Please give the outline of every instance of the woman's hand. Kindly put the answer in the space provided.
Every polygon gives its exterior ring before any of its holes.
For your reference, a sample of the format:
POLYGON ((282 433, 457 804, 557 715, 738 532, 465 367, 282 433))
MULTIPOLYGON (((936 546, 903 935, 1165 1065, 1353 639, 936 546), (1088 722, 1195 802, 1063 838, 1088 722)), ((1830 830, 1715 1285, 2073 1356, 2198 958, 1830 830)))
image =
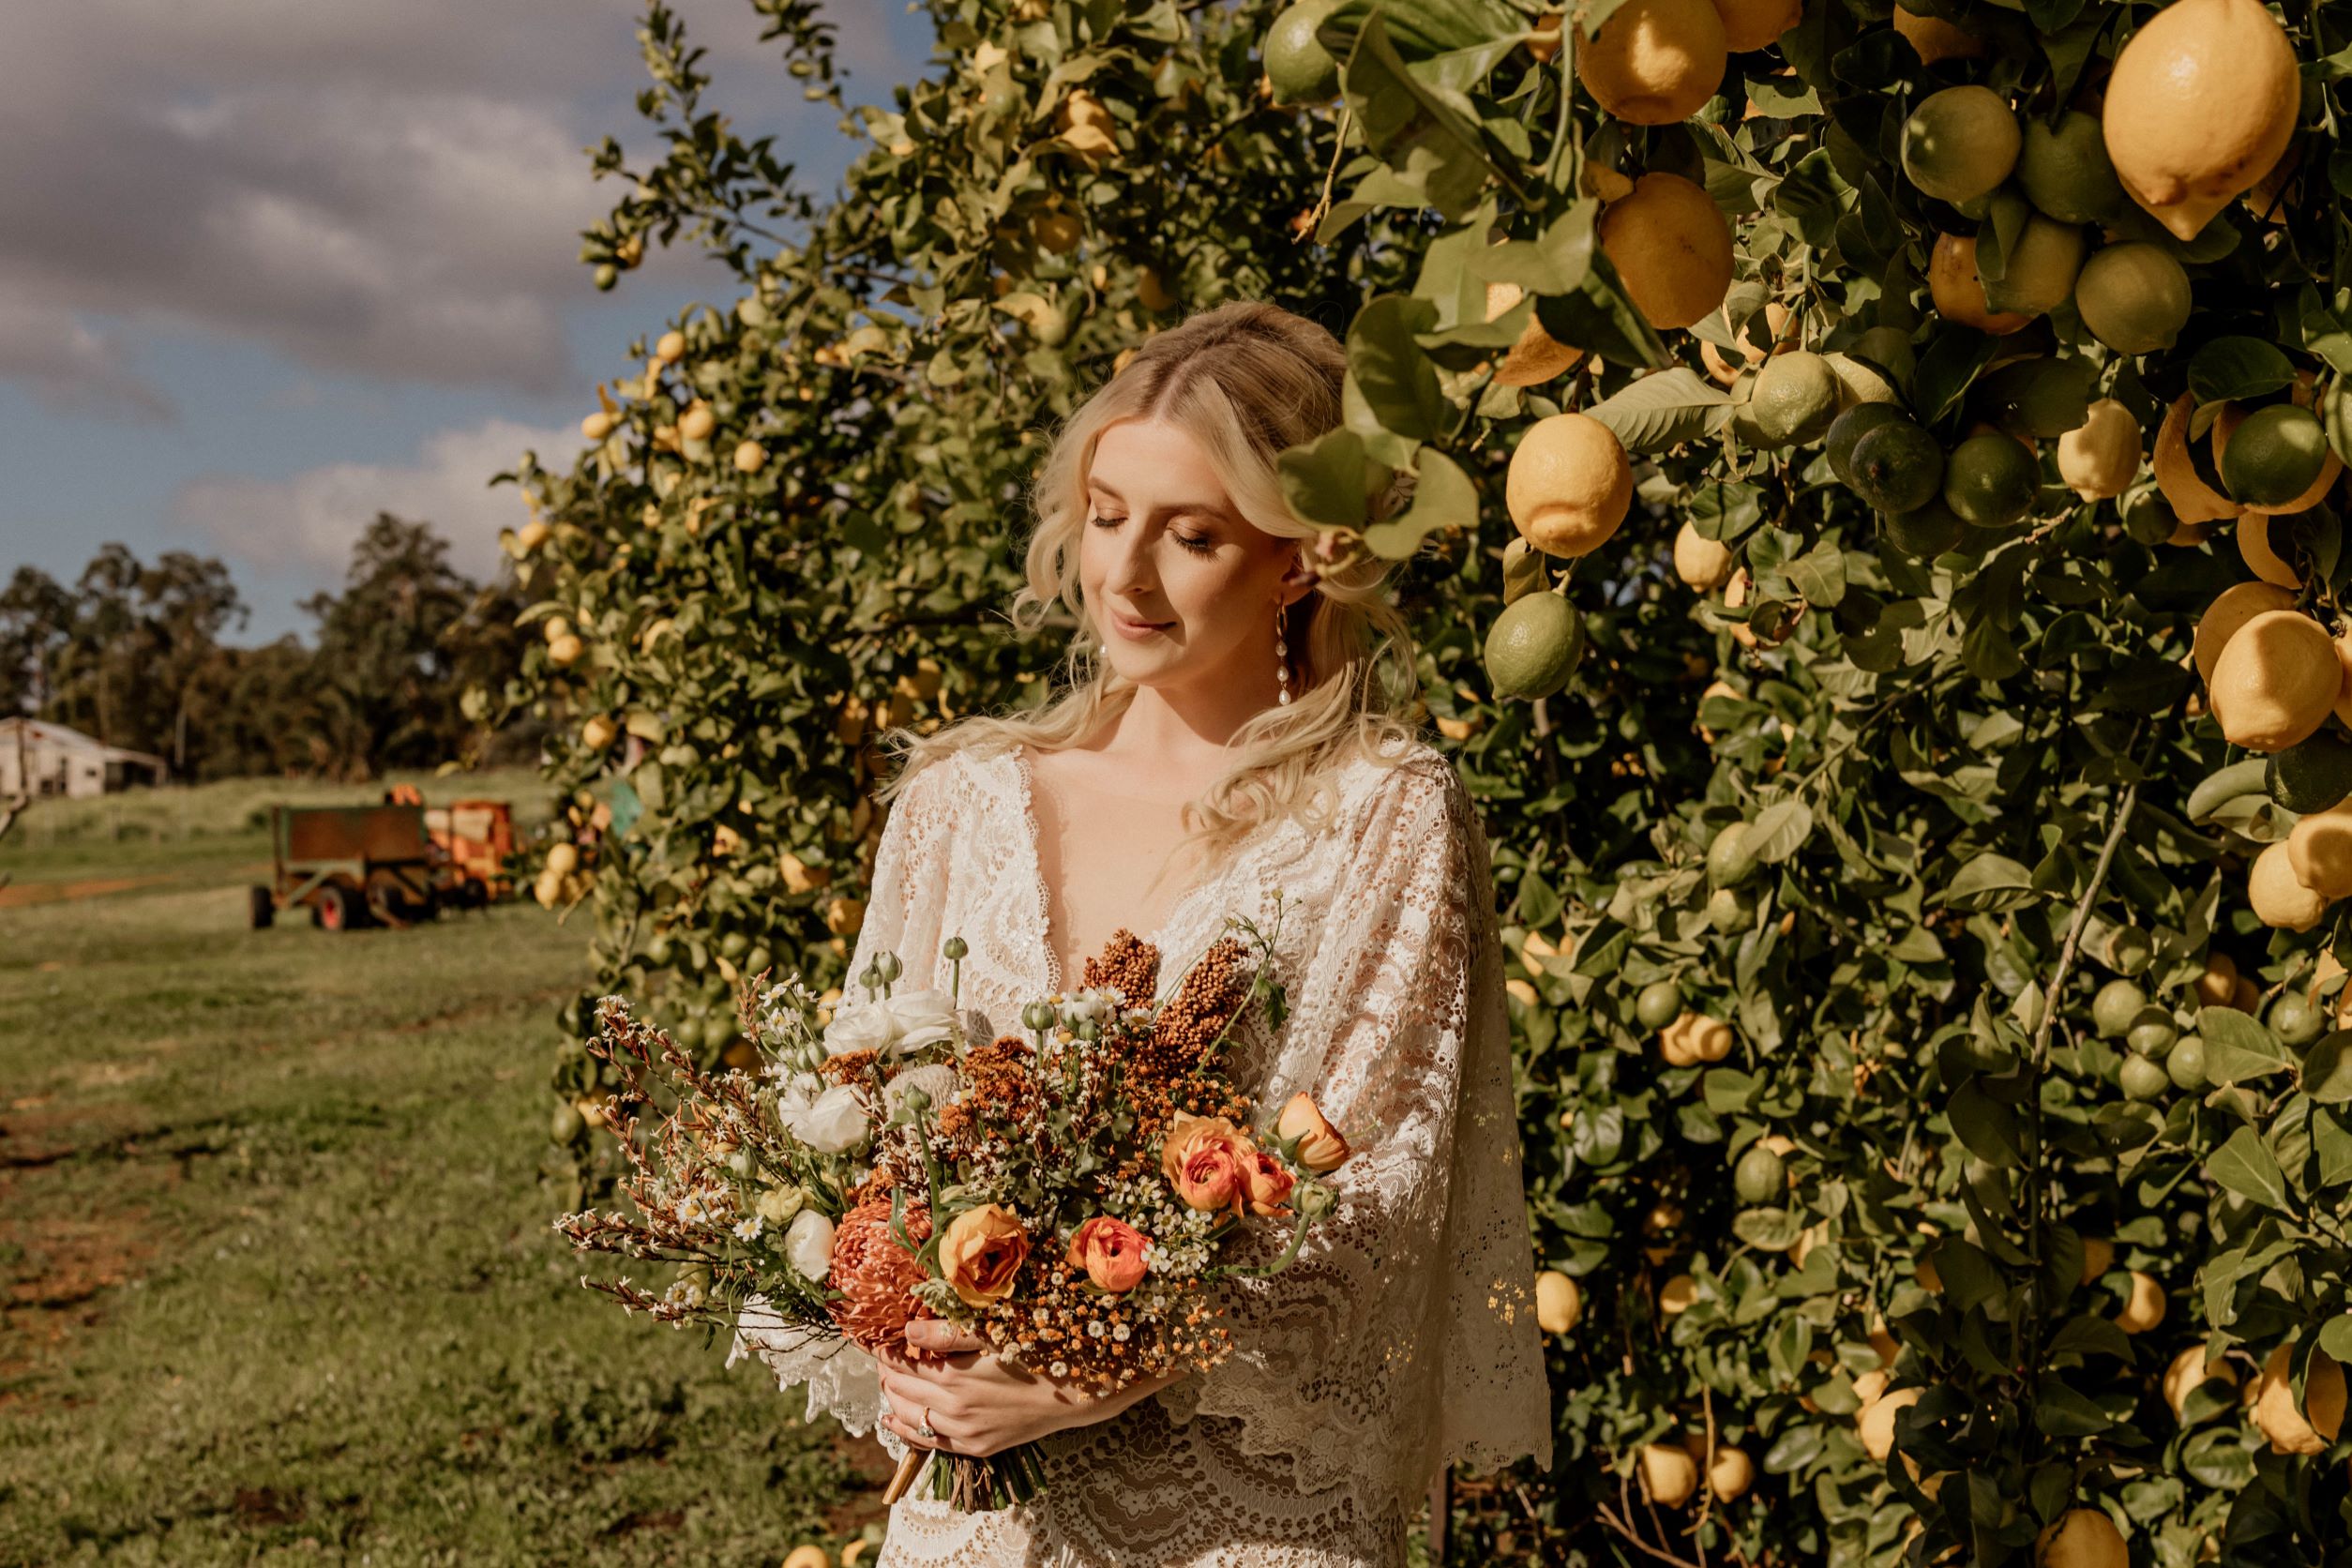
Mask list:
POLYGON ((1030 1371, 989 1351, 984 1340, 940 1319, 917 1319, 907 1327, 912 1356, 889 1349, 877 1353, 890 1410, 883 1423, 910 1445, 984 1457, 1062 1430, 1107 1420, 1182 1375, 1138 1380, 1118 1392, 1099 1395, 1077 1384, 1030 1371), (927 1411, 936 1437, 926 1439, 916 1434, 927 1411))

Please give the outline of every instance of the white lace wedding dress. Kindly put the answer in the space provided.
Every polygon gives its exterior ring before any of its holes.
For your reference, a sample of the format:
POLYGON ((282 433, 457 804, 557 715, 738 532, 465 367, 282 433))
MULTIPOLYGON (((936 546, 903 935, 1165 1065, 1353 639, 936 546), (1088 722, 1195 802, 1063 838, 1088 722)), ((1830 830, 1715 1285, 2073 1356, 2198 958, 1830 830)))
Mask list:
MULTIPOLYGON (((965 1515, 927 1497, 927 1477, 894 1506, 878 1568, 1120 1565, 1385 1568, 1404 1562, 1407 1522, 1443 1463, 1487 1470, 1529 1453, 1551 1459, 1550 1398, 1534 1310, 1503 986, 1486 843, 1467 792, 1442 753, 1418 745, 1395 766, 1355 761, 1337 774, 1338 815, 1313 835, 1295 822, 1261 825, 1143 938, 1161 948, 1163 992, 1238 912, 1268 924, 1277 888, 1286 907, 1276 949, 1291 1014, 1269 1038, 1261 1016, 1236 1033, 1235 1077, 1268 1114, 1305 1089, 1355 1150, 1334 1180, 1342 1203, 1289 1269, 1233 1285, 1234 1358, 1136 1402, 1118 1416, 1043 1440, 1048 1489, 1018 1509, 965 1515)), ((1010 1033, 1024 1002, 1065 986, 1048 945, 1030 765, 1018 748, 955 753, 912 779, 887 819, 850 975, 883 948, 901 958, 900 988, 948 987, 942 942, 964 938, 959 1000, 1010 1033)), ((854 1434, 876 1429, 881 1390, 873 1359, 852 1346, 787 1349, 746 1317, 734 1354, 756 1353, 854 1434)), ((880 1437, 895 1459, 904 1447, 885 1427, 880 1437)), ((864 1004, 852 984, 841 1005, 864 1004)))

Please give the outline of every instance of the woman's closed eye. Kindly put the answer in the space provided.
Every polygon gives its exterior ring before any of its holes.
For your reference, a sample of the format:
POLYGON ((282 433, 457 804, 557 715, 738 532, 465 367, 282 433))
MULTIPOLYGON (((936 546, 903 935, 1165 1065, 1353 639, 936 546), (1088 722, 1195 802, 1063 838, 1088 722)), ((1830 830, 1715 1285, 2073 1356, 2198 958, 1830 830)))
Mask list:
MULTIPOLYGON (((1170 530, 1168 535, 1183 547, 1196 553, 1205 554, 1214 552, 1216 547, 1213 538, 1170 530)), ((1090 519, 1093 526, 1108 529, 1114 529, 1126 520, 1123 518, 1106 518, 1097 516, 1090 519)))

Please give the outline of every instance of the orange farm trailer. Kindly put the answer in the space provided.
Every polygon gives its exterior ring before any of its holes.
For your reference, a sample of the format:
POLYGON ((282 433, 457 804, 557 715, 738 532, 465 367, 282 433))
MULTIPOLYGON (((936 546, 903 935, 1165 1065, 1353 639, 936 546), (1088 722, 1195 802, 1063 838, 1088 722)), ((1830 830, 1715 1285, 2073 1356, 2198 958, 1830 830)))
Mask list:
POLYGON ((272 807, 273 881, 251 888, 251 924, 257 928, 271 925, 278 911, 307 906, 315 925, 334 931, 372 923, 401 926, 437 913, 434 857, 421 806, 407 804, 344 807, 272 807))

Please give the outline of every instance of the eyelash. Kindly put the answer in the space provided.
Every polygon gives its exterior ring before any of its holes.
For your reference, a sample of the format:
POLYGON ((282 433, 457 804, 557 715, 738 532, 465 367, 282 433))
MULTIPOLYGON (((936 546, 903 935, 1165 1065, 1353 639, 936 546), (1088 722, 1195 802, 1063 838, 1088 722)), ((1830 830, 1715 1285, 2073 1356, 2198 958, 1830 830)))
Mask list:
MULTIPOLYGON (((1171 534, 1173 537, 1185 549, 1197 554, 1212 554, 1216 548, 1214 540, 1190 536, 1180 534, 1171 534)), ((1124 519, 1107 519, 1093 516, 1089 520, 1093 527, 1115 527, 1124 519)))

